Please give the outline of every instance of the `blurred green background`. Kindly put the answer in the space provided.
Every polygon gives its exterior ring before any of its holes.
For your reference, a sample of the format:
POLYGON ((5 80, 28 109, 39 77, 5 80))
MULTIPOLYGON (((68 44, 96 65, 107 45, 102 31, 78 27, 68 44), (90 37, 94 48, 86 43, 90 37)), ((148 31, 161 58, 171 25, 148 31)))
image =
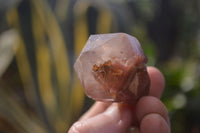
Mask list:
POLYGON ((92 105, 93 101, 85 97, 83 90, 73 70, 73 64, 77 56, 80 52, 90 34, 118 32, 125 32, 134 36, 139 40, 149 60, 148 65, 157 66, 163 73, 166 80, 166 87, 162 97, 162 100, 167 107, 170 116, 172 132, 177 133, 200 133, 200 30, 200 0, 194 0, 187 1, 181 0, 81 0, 0 0, 0 133, 62 133, 66 132, 74 121, 92 105))

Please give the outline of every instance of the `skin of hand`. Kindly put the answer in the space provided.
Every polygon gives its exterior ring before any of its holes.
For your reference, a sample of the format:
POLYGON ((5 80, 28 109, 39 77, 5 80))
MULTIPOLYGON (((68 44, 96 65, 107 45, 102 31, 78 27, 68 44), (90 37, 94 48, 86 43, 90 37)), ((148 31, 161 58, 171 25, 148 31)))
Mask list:
POLYGON ((164 104, 159 99, 161 96, 164 89, 165 83, 164 77, 161 72, 157 69, 153 67, 148 67, 147 70, 149 74, 151 81, 149 96, 145 96, 141 98, 137 103, 135 107, 127 104, 111 103, 96 102, 77 122, 73 124, 68 133, 126 133, 133 125, 139 127, 139 133, 170 133, 170 123, 167 110, 164 104))

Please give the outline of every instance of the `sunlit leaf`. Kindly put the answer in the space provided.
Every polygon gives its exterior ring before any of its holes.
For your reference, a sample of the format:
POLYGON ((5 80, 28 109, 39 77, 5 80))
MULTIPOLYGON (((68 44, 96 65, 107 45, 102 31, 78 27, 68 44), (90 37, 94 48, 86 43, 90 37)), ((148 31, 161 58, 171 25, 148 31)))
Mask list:
POLYGON ((13 30, 9 30, 9 31, 4 32, 1 34, 0 35, 0 63, 1 61, 0 66, 0 78, 8 66, 11 62, 14 56, 14 51, 16 50, 17 46, 18 46, 16 42, 18 41, 18 39, 19 35, 18 35, 17 31, 13 30))

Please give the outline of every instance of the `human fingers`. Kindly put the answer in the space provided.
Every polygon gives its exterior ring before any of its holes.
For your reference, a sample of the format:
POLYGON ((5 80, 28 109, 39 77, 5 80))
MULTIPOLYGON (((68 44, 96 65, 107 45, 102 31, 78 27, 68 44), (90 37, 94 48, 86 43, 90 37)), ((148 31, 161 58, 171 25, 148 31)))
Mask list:
POLYGON ((149 95, 152 96, 159 98, 160 98, 164 89, 165 83, 165 82, 164 78, 162 74, 157 68, 153 67, 147 67, 147 70, 151 81, 149 95))
POLYGON ((93 133, 91 132, 100 133, 110 133, 112 132, 117 133, 121 133, 126 132, 126 131, 130 126, 132 122, 132 113, 130 105, 124 104, 119 104, 113 103, 108 109, 102 113, 88 119, 82 120, 84 121, 79 121, 77 122, 70 128, 69 133, 93 133))
POLYGON ((140 124, 140 129, 141 133, 159 133, 161 132, 166 133, 170 132, 170 124, 168 114, 168 112, 164 104, 157 98, 150 96, 146 96, 142 98, 138 101, 138 102, 136 106, 136 116, 140 124))
POLYGON ((101 113, 105 111, 109 106, 110 104, 111 106, 111 103, 99 102, 95 102, 95 104, 84 114, 83 115, 79 120, 81 121, 92 117, 101 113))

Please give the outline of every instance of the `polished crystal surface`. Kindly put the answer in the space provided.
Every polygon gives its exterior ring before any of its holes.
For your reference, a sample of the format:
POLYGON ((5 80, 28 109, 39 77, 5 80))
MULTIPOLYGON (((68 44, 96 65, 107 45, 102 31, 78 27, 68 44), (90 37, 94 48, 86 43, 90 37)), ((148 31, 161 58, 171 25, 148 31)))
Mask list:
POLYGON ((147 57, 145 56, 140 44, 136 38, 125 33, 113 33, 111 34, 107 34, 91 35, 88 40, 85 46, 77 59, 74 65, 75 70, 78 76, 87 96, 93 99, 98 101, 113 102, 122 102, 131 103, 135 104, 138 99, 143 96, 148 94, 149 90, 150 80, 146 69, 147 57))

